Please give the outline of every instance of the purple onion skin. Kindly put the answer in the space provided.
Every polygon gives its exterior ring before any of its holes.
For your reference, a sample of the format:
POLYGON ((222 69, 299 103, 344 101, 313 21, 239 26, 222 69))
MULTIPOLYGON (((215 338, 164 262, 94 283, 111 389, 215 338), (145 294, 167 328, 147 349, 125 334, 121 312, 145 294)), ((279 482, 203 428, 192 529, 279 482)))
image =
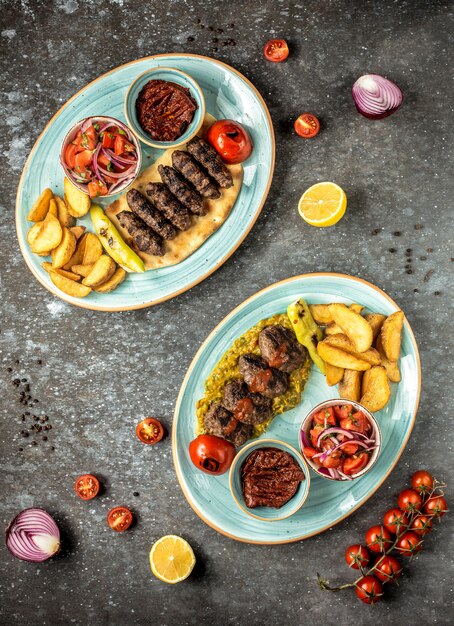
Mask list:
POLYGON ((356 105, 355 101, 355 105, 359 113, 364 117, 371 120, 378 120, 383 119, 389 116, 399 109, 401 105, 400 105, 381 114, 377 114, 375 115, 367 113, 366 113, 356 105))

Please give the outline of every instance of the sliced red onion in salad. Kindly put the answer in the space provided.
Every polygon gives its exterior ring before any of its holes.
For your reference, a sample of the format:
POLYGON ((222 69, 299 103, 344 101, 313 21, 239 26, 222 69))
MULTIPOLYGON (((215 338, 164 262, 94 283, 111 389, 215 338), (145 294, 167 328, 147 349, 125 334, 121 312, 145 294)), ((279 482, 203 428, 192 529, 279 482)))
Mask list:
POLYGON ((24 510, 13 519, 6 530, 6 544, 12 555, 21 560, 32 562, 42 562, 54 556, 60 549, 60 532, 56 523, 49 513, 42 509, 38 508, 31 508, 24 510))
POLYGON ((352 88, 352 95, 358 112, 369 119, 381 119, 390 115, 394 112, 401 106, 403 99, 403 95, 401 89, 392 81, 382 76, 375 74, 366 74, 357 79, 352 88))

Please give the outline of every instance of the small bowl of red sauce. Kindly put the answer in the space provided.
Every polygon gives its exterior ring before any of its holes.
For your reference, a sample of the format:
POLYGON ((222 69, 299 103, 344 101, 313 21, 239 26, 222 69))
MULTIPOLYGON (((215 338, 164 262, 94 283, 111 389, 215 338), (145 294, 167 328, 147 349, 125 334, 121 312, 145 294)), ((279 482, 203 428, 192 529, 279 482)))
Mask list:
POLYGON ((303 456, 311 468, 321 477, 338 481, 347 481, 356 479, 367 473, 374 465, 379 455, 381 447, 381 433, 377 422, 371 412, 357 402, 343 399, 332 399, 319 404, 311 410, 302 423, 300 431, 300 445, 303 456))
POLYGON ((177 147, 187 142, 197 134, 203 123, 205 116, 205 101, 203 91, 195 80, 183 71, 174 68, 164 67, 156 67, 139 75, 130 86, 125 97, 125 115, 129 125, 139 140, 152 147, 164 149, 177 147))
POLYGON ((107 197, 113 196, 125 190, 135 179, 139 174, 142 160, 140 146, 136 138, 129 128, 122 122, 115 118, 104 116, 91 116, 76 123, 68 132, 63 141, 60 154, 60 160, 66 176, 75 187, 94 198, 102 196, 107 197))
POLYGON ((303 505, 309 493, 310 481, 309 469, 302 456, 295 448, 283 441, 271 439, 258 439, 248 444, 239 451, 235 457, 230 468, 229 481, 231 494, 238 507, 250 516, 256 519, 270 522, 282 520, 296 513, 303 505))

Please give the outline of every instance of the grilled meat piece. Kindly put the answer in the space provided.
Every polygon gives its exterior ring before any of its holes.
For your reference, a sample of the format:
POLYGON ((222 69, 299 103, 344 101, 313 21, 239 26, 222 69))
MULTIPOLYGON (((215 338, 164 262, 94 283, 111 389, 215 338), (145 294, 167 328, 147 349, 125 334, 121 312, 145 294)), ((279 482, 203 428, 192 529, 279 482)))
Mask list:
POLYGON ((204 423, 206 428, 209 433, 223 438, 231 442, 236 446, 240 446, 250 438, 252 431, 250 426, 237 421, 231 412, 229 411, 219 403, 213 403, 204 418, 204 423))
POLYGON ((162 238, 156 233, 142 220, 132 212, 128 211, 122 211, 117 216, 118 219, 121 226, 126 229, 133 240, 134 247, 140 251, 157 256, 163 256, 165 252, 162 238))
POLYGON ((280 325, 273 325, 265 328, 259 335, 259 346, 262 356, 270 367, 277 368, 283 372, 290 373, 302 364, 306 357, 306 349, 297 341, 295 336, 292 332, 280 325))
POLYGON ((268 398, 274 398, 285 393, 288 387, 288 379, 286 374, 276 369, 270 367, 260 356, 253 354, 246 354, 239 357, 238 362, 239 371, 252 392, 259 393, 268 398))
POLYGON ((202 216, 207 214, 207 208, 204 206, 202 196, 188 184, 178 173, 175 169, 169 166, 165 166, 161 164, 157 168, 163 182, 180 202, 194 214, 202 216))
POLYGON ((223 188, 229 188, 233 186, 233 179, 231 174, 214 148, 207 142, 199 137, 195 137, 189 141, 186 147, 188 151, 197 161, 203 165, 213 179, 223 188))
POLYGON ((260 424, 271 416, 272 401, 258 393, 251 393, 248 389, 247 385, 241 380, 235 380, 226 384, 224 388, 224 393, 223 406, 233 413, 234 418, 243 423, 253 425, 260 424))
POLYGON ((204 198, 216 199, 220 197, 220 193, 216 186, 207 175, 187 152, 176 150, 172 153, 172 166, 181 173, 185 179, 189 181, 204 198))
POLYGON ((171 240, 176 236, 177 232, 174 226, 167 220, 165 218, 162 213, 155 208, 147 199, 147 198, 136 189, 130 189, 126 195, 127 202, 132 212, 145 222, 148 226, 166 240, 171 240))
POLYGON ((187 230, 191 225, 190 217, 188 211, 178 200, 163 183, 152 183, 147 184, 146 192, 157 209, 162 212, 169 221, 180 230, 183 231, 187 230))

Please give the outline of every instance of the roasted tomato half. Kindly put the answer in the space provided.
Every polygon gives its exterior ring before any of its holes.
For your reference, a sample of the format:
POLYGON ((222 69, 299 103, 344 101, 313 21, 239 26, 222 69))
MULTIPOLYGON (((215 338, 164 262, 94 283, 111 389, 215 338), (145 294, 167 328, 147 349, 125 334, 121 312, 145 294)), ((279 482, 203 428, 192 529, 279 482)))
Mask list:
POLYGON ((122 532, 128 529, 131 525, 133 520, 133 516, 131 511, 125 507, 115 507, 109 511, 107 518, 108 525, 111 529, 117 532, 122 532))
POLYGON ((216 121, 208 130, 207 139, 210 144, 214 147, 224 161, 229 164, 237 164, 246 160, 252 152, 253 146, 252 141, 248 132, 241 124, 232 120, 225 119, 216 121))
POLYGON ((153 445, 160 441, 164 435, 164 428, 160 421, 152 417, 148 417, 143 420, 137 424, 136 429, 136 434, 142 443, 153 445))
POLYGON ((298 135, 304 138, 313 138, 319 133, 320 129, 320 124, 318 118, 312 114, 308 113, 304 113, 298 117, 294 123, 294 129, 298 135))
POLYGON ((217 436, 204 434, 206 435, 200 435, 189 444, 189 449, 190 457, 194 465, 203 472, 210 474, 219 475, 225 473, 229 468, 236 454, 235 446, 231 443, 217 436))
POLYGON ((265 58, 269 61, 277 63, 283 62, 288 58, 289 54, 289 50, 287 42, 283 39, 272 39, 267 42, 264 47, 264 52, 265 58))
POLYGON ((75 483, 75 489, 76 493, 81 499, 86 500, 90 500, 96 497, 99 492, 100 488, 100 484, 97 478, 90 474, 80 476, 75 483))

